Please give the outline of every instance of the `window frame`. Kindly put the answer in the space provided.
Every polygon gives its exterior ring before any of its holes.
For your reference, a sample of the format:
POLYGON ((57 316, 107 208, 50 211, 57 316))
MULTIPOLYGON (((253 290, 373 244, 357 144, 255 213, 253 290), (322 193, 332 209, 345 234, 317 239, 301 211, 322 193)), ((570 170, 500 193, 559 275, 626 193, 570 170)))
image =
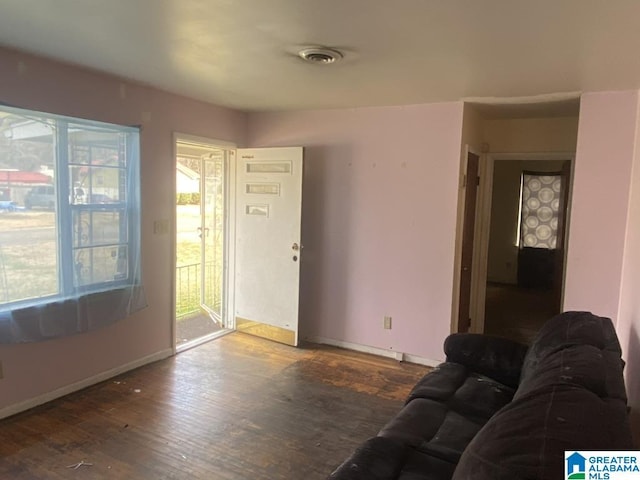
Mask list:
MULTIPOLYGON (((559 249, 557 242, 558 232, 558 227, 552 227, 552 236, 556 236, 556 247, 539 246, 537 245, 529 246, 526 245, 523 237, 524 230, 523 225, 526 219, 524 217, 524 207, 523 202, 524 198, 525 178, 526 176, 539 177, 546 176, 559 177, 560 181, 565 182, 566 180, 561 171, 544 171, 522 170, 520 176, 519 205, 518 209, 517 230, 517 237, 516 246, 520 249, 526 248, 547 249, 545 250, 555 251, 559 249)), ((558 198, 561 194, 562 190, 562 186, 558 193, 558 198)), ((554 213, 557 219, 558 214, 557 209, 554 213)))
POLYGON ((46 120, 52 124, 52 149, 54 156, 54 175, 52 182, 56 197, 55 218, 54 223, 57 235, 56 250, 58 292, 53 294, 33 297, 0 303, 0 313, 33 306, 44 306, 51 303, 81 297, 100 292, 114 292, 130 286, 141 286, 141 266, 140 251, 141 243, 140 194, 140 155, 141 127, 123 125, 2 105, 0 112, 46 120), (75 193, 71 172, 73 167, 85 166, 89 171, 97 166, 90 163, 84 165, 72 162, 69 138, 70 125, 96 131, 123 135, 125 146, 122 158, 118 155, 118 164, 114 166, 99 165, 99 168, 111 168, 120 170, 119 175, 124 174, 123 185, 118 182, 118 188, 124 191, 124 199, 104 204, 88 203, 74 203, 69 195, 75 193), (93 282, 85 285, 76 284, 76 251, 98 247, 114 247, 118 256, 123 245, 127 249, 126 275, 120 279, 93 282), (102 243, 83 245, 76 245, 74 239, 74 217, 82 212, 89 212, 92 218, 94 212, 117 212, 120 219, 124 215, 126 220, 120 224, 118 232, 120 239, 117 243, 102 243), (124 225, 126 239, 122 240, 122 229, 124 225))

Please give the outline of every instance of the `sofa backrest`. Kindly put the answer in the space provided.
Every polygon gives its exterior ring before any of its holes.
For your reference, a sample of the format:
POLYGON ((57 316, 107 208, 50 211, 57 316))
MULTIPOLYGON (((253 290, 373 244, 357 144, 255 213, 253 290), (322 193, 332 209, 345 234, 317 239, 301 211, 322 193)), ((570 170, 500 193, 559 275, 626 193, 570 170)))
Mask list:
POLYGON ((515 389, 519 383, 523 361, 527 352, 527 346, 508 339, 483 334, 463 333, 458 333, 448 336, 444 343, 444 351, 448 362, 452 362, 463 365, 471 371, 479 373, 515 389))
POLYGON ((547 321, 537 335, 524 358, 519 387, 514 398, 519 398, 540 386, 555 381, 561 383, 574 384, 584 387, 602 397, 619 399, 626 402, 625 388, 621 373, 624 363, 621 358, 621 350, 613 324, 610 318, 596 316, 589 312, 572 311, 560 314, 547 321))

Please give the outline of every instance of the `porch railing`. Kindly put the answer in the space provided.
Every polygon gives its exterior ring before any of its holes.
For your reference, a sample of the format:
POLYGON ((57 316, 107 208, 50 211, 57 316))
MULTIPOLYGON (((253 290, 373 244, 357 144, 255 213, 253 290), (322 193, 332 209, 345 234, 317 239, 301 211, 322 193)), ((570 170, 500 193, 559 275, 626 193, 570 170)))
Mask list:
POLYGON ((194 264, 186 265, 176 267, 176 318, 178 319, 199 311, 200 307, 201 263, 194 264))
MULTIPOLYGON (((201 284, 202 280, 201 267, 202 263, 195 263, 176 267, 176 318, 180 319, 200 311, 201 300, 201 284)), ((217 311, 220 305, 220 287, 221 275, 215 267, 215 262, 207 262, 205 266, 206 282, 204 294, 204 302, 217 311)))

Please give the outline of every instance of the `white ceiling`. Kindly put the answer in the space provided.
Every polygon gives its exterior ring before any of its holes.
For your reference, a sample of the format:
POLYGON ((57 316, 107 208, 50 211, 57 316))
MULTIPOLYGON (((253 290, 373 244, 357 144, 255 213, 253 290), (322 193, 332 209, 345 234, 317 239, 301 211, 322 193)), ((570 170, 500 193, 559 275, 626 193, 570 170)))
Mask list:
MULTIPOLYGON (((0 0, 0 44, 114 74, 208 102, 249 111, 415 104, 469 98, 482 104, 487 96, 490 110, 505 97, 544 96, 563 92, 640 89, 640 0, 0 0), (321 44, 341 50, 346 55, 341 63, 325 66, 305 63, 295 55, 301 47, 321 44)), ((506 99, 512 106, 520 100, 506 99)))

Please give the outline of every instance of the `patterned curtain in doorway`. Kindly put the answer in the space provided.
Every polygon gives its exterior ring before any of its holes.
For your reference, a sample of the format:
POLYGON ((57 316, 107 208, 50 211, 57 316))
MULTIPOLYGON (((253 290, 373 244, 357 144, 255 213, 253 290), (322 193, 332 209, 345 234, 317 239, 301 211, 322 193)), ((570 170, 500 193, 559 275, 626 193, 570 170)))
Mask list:
POLYGON ((523 172, 522 176, 521 199, 522 197, 520 223, 520 247, 556 249, 558 226, 558 219, 560 204, 560 195, 562 188, 562 175, 554 173, 523 172))

